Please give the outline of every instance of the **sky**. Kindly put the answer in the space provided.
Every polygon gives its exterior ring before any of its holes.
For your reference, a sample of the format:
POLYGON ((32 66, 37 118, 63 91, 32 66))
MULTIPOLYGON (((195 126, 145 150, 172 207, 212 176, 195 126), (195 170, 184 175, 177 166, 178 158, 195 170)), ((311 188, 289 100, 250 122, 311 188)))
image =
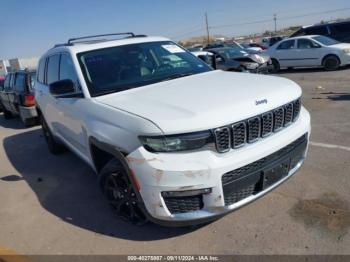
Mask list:
POLYGON ((115 0, 26 0, 0 0, 1 17, 0 22, 0 59, 6 59, 18 57, 28 57, 39 56, 55 44, 66 42, 69 38, 87 35, 131 31, 138 34, 156 35, 168 37, 174 40, 179 40, 193 36, 205 35, 205 23, 204 16, 207 11, 210 30, 210 34, 232 36, 237 36, 261 32, 274 29, 273 15, 277 13, 277 27, 281 28, 293 25, 308 25, 324 20, 346 17, 350 17, 350 0, 250 0, 246 1, 230 0, 172 0, 131 0, 127 1, 115 0))

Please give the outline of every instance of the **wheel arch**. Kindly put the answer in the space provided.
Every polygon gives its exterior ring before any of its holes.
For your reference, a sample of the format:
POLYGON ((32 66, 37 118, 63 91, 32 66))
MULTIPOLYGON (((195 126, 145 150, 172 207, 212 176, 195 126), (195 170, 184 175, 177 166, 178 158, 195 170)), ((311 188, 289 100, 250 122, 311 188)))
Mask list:
POLYGON ((123 166, 127 171, 129 171, 129 167, 125 158, 127 154, 125 151, 119 149, 119 150, 115 147, 109 144, 100 141, 91 135, 89 138, 89 146, 91 158, 96 172, 99 173, 104 166, 113 158, 116 158, 123 166))
POLYGON ((325 60, 327 57, 331 57, 332 56, 337 58, 339 62, 339 64, 341 64, 341 60, 338 54, 331 53, 327 53, 329 54, 324 55, 322 59, 322 65, 323 65, 325 60))

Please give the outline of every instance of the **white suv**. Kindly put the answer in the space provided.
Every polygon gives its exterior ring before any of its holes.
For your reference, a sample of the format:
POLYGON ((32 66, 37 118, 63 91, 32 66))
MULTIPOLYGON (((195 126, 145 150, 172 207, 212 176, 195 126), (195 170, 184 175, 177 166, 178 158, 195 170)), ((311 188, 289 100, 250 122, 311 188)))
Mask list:
POLYGON ((166 38, 141 36, 128 33, 126 38, 103 40, 87 37, 69 40, 67 44, 55 46, 41 57, 38 69, 36 88, 36 99, 44 133, 50 151, 55 154, 63 151, 64 146, 69 148, 91 166, 98 175, 101 187, 111 205, 120 216, 140 225, 148 220, 164 225, 184 225, 201 223, 215 219, 255 200, 284 182, 299 169, 305 157, 310 133, 310 115, 300 103, 301 89, 297 84, 284 78, 213 70, 201 60, 166 38))

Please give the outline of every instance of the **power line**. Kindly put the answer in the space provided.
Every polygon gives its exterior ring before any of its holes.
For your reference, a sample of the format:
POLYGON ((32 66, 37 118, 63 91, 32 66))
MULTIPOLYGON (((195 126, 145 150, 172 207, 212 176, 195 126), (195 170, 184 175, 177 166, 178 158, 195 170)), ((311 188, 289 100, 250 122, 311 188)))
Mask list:
POLYGON ((210 39, 209 35, 209 31, 208 18, 207 13, 205 13, 205 22, 206 26, 207 38, 207 44, 209 44, 210 39))
MULTIPOLYGON (((341 11, 350 10, 350 7, 345 7, 347 8, 328 10, 329 11, 315 12, 309 13, 295 16, 283 17, 279 18, 279 20, 287 20, 304 17, 316 15, 320 14, 324 14, 333 13, 341 11)), ((263 19, 265 20, 251 21, 252 22, 239 23, 229 24, 212 26, 209 28, 220 28, 236 26, 248 25, 269 22, 272 20, 270 19, 263 19)))

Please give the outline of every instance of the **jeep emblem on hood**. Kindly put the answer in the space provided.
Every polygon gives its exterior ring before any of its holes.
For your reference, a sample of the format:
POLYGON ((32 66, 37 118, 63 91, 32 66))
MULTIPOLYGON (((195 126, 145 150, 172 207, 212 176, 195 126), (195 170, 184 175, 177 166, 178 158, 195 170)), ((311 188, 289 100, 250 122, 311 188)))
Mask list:
POLYGON ((268 100, 267 102, 267 99, 262 99, 264 100, 256 100, 255 103, 257 105, 263 104, 267 104, 268 100))

